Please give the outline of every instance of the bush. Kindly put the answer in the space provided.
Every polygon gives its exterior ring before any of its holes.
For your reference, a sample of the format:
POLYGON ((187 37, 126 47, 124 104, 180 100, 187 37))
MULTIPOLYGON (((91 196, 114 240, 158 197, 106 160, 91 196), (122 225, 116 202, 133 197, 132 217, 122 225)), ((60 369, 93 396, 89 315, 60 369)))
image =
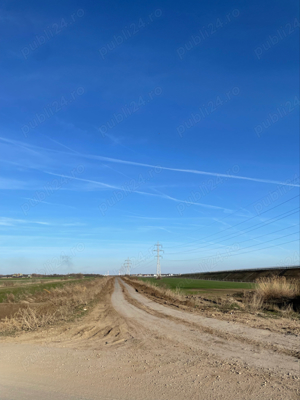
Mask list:
POLYGON ((273 277, 257 279, 257 283, 256 292, 257 296, 262 298, 264 301, 272 299, 293 298, 300 294, 299 285, 298 281, 294 279, 292 280, 288 280, 284 277, 273 276, 273 277))

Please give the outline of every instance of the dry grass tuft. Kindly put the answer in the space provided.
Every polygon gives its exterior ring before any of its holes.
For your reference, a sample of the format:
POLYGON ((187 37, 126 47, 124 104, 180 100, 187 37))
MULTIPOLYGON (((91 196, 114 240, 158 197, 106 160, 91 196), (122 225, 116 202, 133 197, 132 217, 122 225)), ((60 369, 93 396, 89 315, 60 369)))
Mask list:
POLYGON ((293 313, 293 308, 289 301, 294 299, 300 295, 300 288, 299 283, 296 279, 288 280, 284 277, 273 276, 273 277, 260 278, 256 282, 256 288, 254 293, 245 294, 246 307, 252 311, 257 311, 263 309, 284 313, 287 317, 293 313))
POLYGON ((15 301, 15 297, 13 293, 9 293, 5 296, 7 297, 7 302, 10 303, 14 302, 15 301))
POLYGON ((254 312, 259 310, 262 309, 263 305, 264 302, 262 297, 256 293, 255 293, 251 296, 247 296, 246 299, 245 304, 246 308, 254 312))
POLYGON ((293 298, 300 294, 299 282, 295 279, 291 280, 288 280, 284 277, 273 276, 275 277, 257 279, 257 286, 256 291, 257 295, 261 297, 264 301, 272 299, 293 298))

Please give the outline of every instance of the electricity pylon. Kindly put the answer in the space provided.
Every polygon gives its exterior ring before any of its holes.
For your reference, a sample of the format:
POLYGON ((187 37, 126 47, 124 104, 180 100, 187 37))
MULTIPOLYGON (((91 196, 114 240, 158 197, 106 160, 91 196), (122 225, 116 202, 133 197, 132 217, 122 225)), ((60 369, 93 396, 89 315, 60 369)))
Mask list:
POLYGON ((163 257, 160 254, 160 252, 164 252, 163 248, 162 250, 162 246, 158 241, 155 245, 156 248, 152 251, 156 251, 157 253, 156 258, 157 256, 157 270, 156 274, 157 278, 161 277, 161 270, 160 261, 160 257, 163 257))
POLYGON ((127 272, 127 275, 130 275, 131 264, 131 260, 128 258, 129 259, 125 260, 125 265, 124 265, 126 273, 125 271, 125 275, 127 272))

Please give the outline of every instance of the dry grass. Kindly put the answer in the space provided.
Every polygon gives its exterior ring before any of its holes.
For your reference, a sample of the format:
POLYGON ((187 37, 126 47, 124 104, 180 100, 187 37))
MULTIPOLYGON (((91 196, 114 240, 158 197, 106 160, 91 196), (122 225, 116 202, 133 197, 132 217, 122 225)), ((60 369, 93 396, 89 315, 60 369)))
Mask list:
POLYGON ((13 293, 8 293, 6 296, 8 304, 9 303, 11 303, 15 301, 15 297, 13 293))
POLYGON ((246 307, 252 311, 257 311, 263 309, 280 312, 286 316, 293 314, 293 307, 289 304, 285 307, 280 308, 279 305, 281 303, 285 304, 286 300, 291 300, 295 298, 300 295, 300 290, 299 281, 295 279, 288 280, 284 277, 273 276, 272 277, 261 278, 256 281, 256 288, 254 293, 249 293, 249 296, 245 296, 246 302, 246 307))
POLYGON ((268 278, 262 278, 257 281, 256 293, 265 301, 272 299, 293 298, 300 294, 300 289, 298 281, 294 279, 292 280, 288 280, 284 277, 279 277, 275 276, 268 278))
MULTIPOLYGON (((178 301, 183 303, 187 303, 187 300, 185 295, 181 293, 180 288, 177 287, 175 290, 173 290, 163 286, 157 286, 148 281, 144 281, 132 278, 131 277, 128 281, 147 288, 151 290, 154 295, 160 297, 167 299, 173 302, 178 301)), ((189 299, 189 303, 195 303, 190 300, 189 299)), ((196 305, 194 304, 189 304, 192 305, 196 305)), ((126 277, 125 280, 127 280, 126 277)))
POLYGON ((52 325, 61 321, 69 320, 74 315, 82 311, 82 307, 92 302, 102 290, 107 282, 107 278, 103 278, 87 282, 83 282, 78 284, 69 285, 59 288, 55 288, 36 293, 34 296, 23 298, 21 303, 28 303, 27 308, 20 308, 18 312, 11 318, 6 318, 0 322, 0 332, 26 331, 33 330, 43 326, 52 325), (34 301, 34 307, 29 305, 34 301))
POLYGON ((247 309, 254 312, 259 310, 262 309, 263 305, 264 302, 262 297, 256 293, 252 294, 254 295, 247 296, 246 294, 245 299, 245 303, 246 309, 247 309))
POLYGON ((11 287, 15 285, 15 282, 7 281, 5 282, 3 282, 0 286, 7 287, 11 287))

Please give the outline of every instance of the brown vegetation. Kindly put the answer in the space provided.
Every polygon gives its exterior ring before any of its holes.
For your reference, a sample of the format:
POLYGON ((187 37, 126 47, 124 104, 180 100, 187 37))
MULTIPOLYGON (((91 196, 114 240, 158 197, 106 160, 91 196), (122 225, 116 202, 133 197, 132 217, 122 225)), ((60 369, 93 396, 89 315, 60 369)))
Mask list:
POLYGON ((15 283, 10 281, 6 281, 4 282, 0 286, 4 285, 3 286, 5 287, 11 287, 15 285, 15 283))
POLYGON ((288 280, 284 277, 273 276, 258 279, 256 282, 256 288, 254 292, 250 293, 246 297, 246 301, 248 308, 252 311, 256 311, 264 309, 271 311, 281 312, 287 315, 292 314, 294 310, 300 312, 300 288, 299 281, 295 279, 288 280))
POLYGON ((123 279, 129 283, 133 283, 135 288, 141 287, 149 289, 147 294, 157 297, 168 300, 172 302, 176 302, 184 304, 195 305, 195 302, 190 299, 188 299, 188 297, 181 293, 179 288, 175 288, 177 289, 175 291, 170 289, 165 286, 157 286, 148 281, 142 281, 138 279, 130 278, 123 279))
POLYGON ((263 278, 257 280, 257 284, 256 293, 265 301, 271 299, 293 298, 298 295, 300 295, 300 288, 299 283, 296 279, 288 280, 284 277, 279 277, 273 276, 275 277, 263 278))
POLYGON ((15 301, 15 297, 13 293, 9 293, 5 296, 7 297, 7 302, 10 303, 14 302, 15 301))
POLYGON ((68 320, 75 315, 86 311, 83 307, 92 302, 99 294, 106 283, 108 279, 102 278, 87 282, 83 281, 78 284, 65 285, 64 287, 49 289, 51 290, 37 292, 35 295, 31 295, 23 299, 20 304, 20 309, 10 318, 6 318, 0 321, 0 332, 9 332, 25 330, 34 330, 40 327, 54 324, 60 321, 68 320))

